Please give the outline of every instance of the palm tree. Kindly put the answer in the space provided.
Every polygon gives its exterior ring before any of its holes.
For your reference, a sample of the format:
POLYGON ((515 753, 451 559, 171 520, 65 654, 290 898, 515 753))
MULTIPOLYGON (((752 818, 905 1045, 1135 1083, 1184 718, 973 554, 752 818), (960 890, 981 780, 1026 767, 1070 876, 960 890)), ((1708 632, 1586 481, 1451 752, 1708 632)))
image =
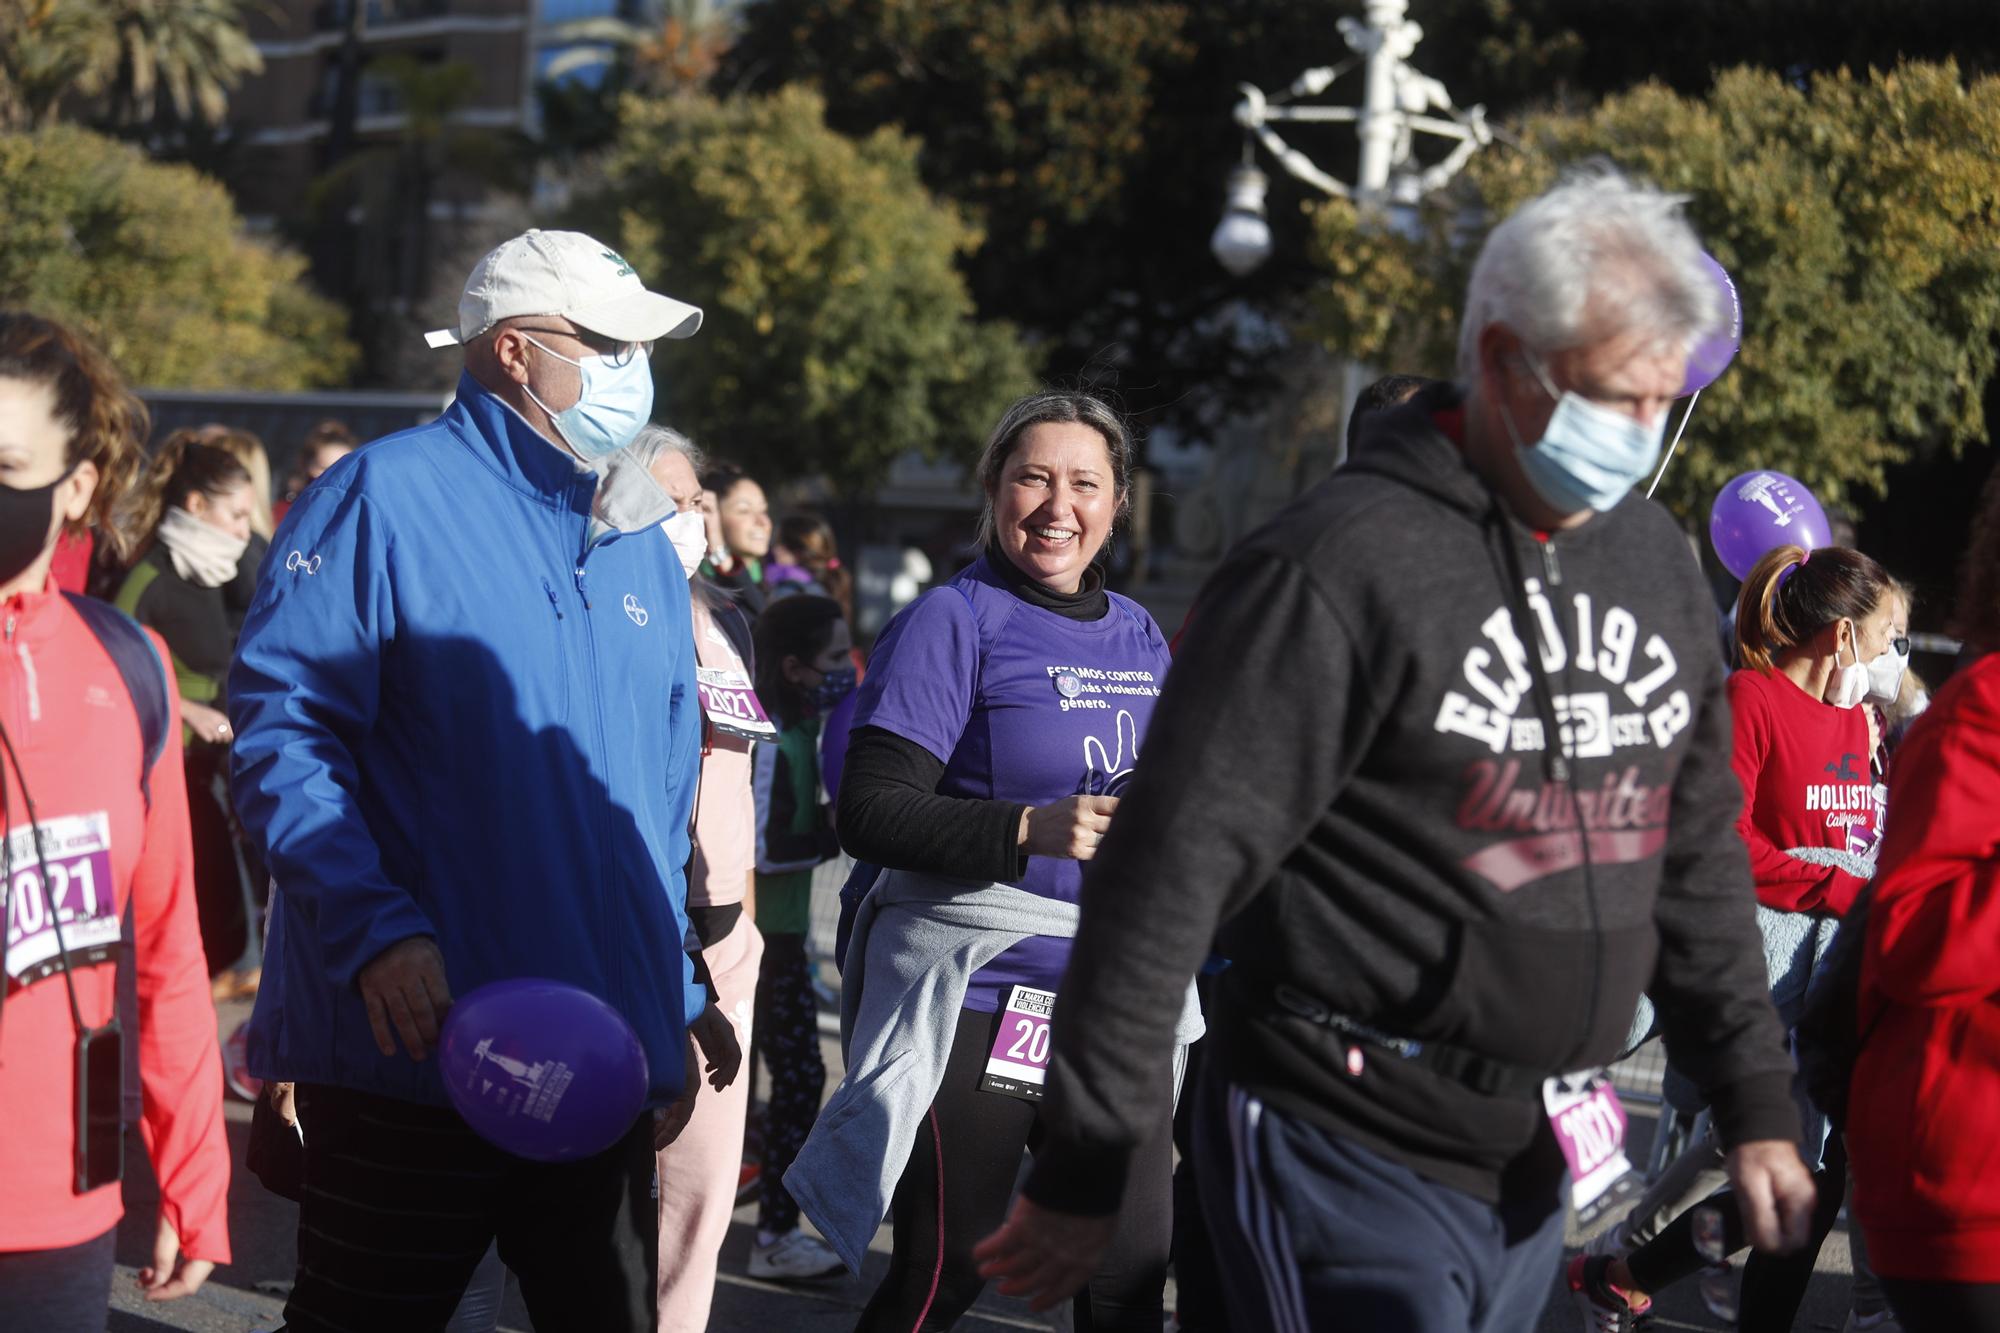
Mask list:
POLYGON ((68 97, 99 101, 113 124, 125 126, 152 121, 169 111, 181 121, 219 123, 225 113, 228 93, 246 76, 262 70, 262 61, 244 26, 244 12, 252 0, 0 0, 0 128, 34 128, 56 119, 68 97))
POLYGON ((245 27, 244 16, 250 0, 96 0, 115 36, 115 62, 106 79, 112 122, 125 126, 161 118, 169 109, 177 120, 219 123, 225 114, 229 93, 244 77, 261 72, 264 64, 245 27))
POLYGON ((63 97, 87 85, 102 69, 109 52, 109 34, 93 4, 66 3, 62 0, 0 0, 0 130, 35 129, 52 121, 63 97))

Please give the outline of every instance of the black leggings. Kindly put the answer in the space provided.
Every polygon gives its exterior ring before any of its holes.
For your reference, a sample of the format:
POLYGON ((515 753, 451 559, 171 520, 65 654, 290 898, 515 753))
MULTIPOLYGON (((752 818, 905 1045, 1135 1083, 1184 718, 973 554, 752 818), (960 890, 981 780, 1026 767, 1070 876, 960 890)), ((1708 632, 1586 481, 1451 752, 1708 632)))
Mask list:
POLYGON ((1908 1333, 2000 1333, 2000 1285, 1884 1278, 1880 1279, 1894 1313, 1908 1333))
POLYGON ((764 936, 764 953, 755 990, 753 1040, 770 1077, 770 1093, 763 1115, 758 1229, 783 1236, 799 1225, 799 1209, 782 1182, 809 1134, 819 1110, 826 1074, 820 1050, 816 1006, 804 934, 772 933, 764 936))
MULTIPOLYGON (((1848 1161, 1842 1137, 1837 1133, 1829 1135, 1823 1166, 1814 1176, 1817 1195, 1808 1241, 1799 1251, 1784 1255, 1753 1253, 1745 1267, 1739 1314, 1739 1328, 1781 1330, 1791 1328, 1813 1275, 1821 1245, 1835 1224, 1845 1193, 1848 1161)), ((1703 1262, 1693 1243, 1692 1220, 1696 1209, 1690 1209, 1629 1257, 1628 1264, 1638 1288, 1653 1294, 1701 1269, 1703 1262)), ((1748 1243, 1732 1190, 1723 1190, 1698 1207, 1718 1207, 1724 1222, 1724 1253, 1734 1254, 1748 1243)))
MULTIPOLYGON (((997 1015, 963 1009, 942 1083, 916 1141, 892 1203, 894 1247, 889 1269, 856 1325, 857 1333, 928 1333, 951 1328, 978 1297, 984 1285, 971 1254, 975 1246, 1004 1222, 1022 1162, 1022 1151, 1037 1144, 1042 1128, 1036 1104, 979 1088, 996 1030, 997 1015)), ((1101 1269, 1075 1301, 1075 1327, 1082 1333, 1124 1330, 1158 1333, 1172 1224, 1169 1071, 1163 1070, 1157 1095, 1158 1126, 1134 1154, 1116 1236, 1101 1269)))

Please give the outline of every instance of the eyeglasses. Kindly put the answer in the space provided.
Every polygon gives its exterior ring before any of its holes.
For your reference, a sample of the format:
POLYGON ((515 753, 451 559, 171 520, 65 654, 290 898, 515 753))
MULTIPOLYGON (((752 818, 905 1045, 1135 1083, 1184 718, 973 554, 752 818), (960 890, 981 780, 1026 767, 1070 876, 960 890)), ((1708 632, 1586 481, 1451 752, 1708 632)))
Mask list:
POLYGON ((569 338, 579 342, 613 367, 622 367, 638 356, 650 357, 654 344, 651 340, 640 342, 619 342, 586 330, 550 328, 519 328, 514 331, 526 334, 551 334, 569 338))
POLYGON ((1909 635, 1893 636, 1889 641, 1889 645, 1892 651, 1900 657, 1908 658, 1911 651, 1911 641, 1909 635))

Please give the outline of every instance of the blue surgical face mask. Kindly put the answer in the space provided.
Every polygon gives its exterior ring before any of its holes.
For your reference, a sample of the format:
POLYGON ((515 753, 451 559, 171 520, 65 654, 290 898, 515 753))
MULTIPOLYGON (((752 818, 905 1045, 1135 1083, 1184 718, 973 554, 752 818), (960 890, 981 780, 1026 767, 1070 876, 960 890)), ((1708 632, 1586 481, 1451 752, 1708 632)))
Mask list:
POLYGON ((552 411, 529 387, 526 391, 531 400, 547 412, 566 443, 585 463, 595 463, 627 446, 650 418, 655 391, 648 357, 637 353, 618 363, 598 355, 577 360, 553 351, 533 338, 523 334, 531 344, 550 355, 578 367, 581 375, 581 393, 575 405, 560 412, 552 411))
POLYGON ((1525 445, 1503 401, 1499 409, 1530 485, 1558 513, 1569 515, 1586 510, 1607 511, 1650 474, 1658 460, 1667 421, 1664 411, 1650 424, 1605 407, 1574 392, 1558 391, 1538 362, 1530 359, 1527 364, 1557 404, 1541 437, 1531 448, 1525 445))

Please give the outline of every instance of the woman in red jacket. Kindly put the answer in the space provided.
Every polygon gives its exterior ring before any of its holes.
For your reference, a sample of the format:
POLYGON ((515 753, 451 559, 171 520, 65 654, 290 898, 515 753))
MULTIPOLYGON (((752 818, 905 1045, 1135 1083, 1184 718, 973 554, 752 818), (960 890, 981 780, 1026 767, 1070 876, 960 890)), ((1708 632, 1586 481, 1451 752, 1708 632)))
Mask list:
POLYGON ((144 1106, 141 1130, 161 1185, 152 1263, 138 1274, 149 1300, 189 1295, 229 1253, 225 1202, 229 1170, 215 1025, 196 920, 178 711, 164 679, 165 646, 153 637, 165 747, 146 772, 139 702, 107 643, 142 648, 138 627, 120 619, 102 639, 48 573, 60 534, 102 522, 137 474, 146 413, 101 355, 56 323, 0 310, 0 823, 5 934, 0 956, 0 1273, 0 1328, 56 1333, 103 1329, 113 1275, 115 1230, 121 1214, 121 1045, 103 1030, 116 1021, 125 1043, 135 1043, 144 1106), (119 972, 129 965, 137 1000, 121 1015, 119 972), (94 1132, 79 1138, 79 1110, 91 1112, 94 1132), (79 1108, 79 1066, 87 1066, 89 1094, 79 1108))
POLYGON ((1862 1044, 1852 1083, 1848 1127, 1854 1172, 1854 1210, 1892 1305, 1909 1332, 2000 1330, 2000 1150, 1993 1130, 2000 1113, 2000 817, 2000 606, 2000 473, 1989 483, 1962 578, 1958 608, 1967 661, 1910 730, 1895 758, 1896 817, 1888 822, 1868 921, 1858 1009, 1862 1044))

